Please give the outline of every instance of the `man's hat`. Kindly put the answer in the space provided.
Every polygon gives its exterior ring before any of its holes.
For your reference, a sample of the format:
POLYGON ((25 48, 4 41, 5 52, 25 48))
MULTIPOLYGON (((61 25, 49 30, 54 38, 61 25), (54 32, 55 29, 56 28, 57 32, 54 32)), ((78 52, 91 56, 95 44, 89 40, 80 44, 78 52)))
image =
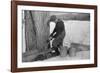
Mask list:
POLYGON ((57 15, 53 15, 50 17, 50 21, 55 21, 57 17, 55 16, 57 15))

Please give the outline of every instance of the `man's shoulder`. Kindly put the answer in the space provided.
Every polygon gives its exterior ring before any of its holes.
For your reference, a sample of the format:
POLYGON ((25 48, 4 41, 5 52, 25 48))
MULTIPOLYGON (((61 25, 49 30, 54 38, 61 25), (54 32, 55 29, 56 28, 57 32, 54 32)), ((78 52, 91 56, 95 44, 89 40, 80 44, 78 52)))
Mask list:
POLYGON ((57 24, 64 24, 63 20, 59 20, 58 19, 57 24))

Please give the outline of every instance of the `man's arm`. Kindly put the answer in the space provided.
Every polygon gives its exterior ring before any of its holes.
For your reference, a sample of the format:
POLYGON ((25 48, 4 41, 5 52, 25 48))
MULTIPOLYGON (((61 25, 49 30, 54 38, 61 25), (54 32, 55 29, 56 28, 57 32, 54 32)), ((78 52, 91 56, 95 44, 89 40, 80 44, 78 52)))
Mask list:
POLYGON ((46 41, 48 42, 54 38, 54 33, 55 35, 56 27, 54 30, 50 35, 48 40, 46 41))
POLYGON ((56 33, 56 26, 53 31, 50 35, 50 37, 54 38, 54 36, 56 33))

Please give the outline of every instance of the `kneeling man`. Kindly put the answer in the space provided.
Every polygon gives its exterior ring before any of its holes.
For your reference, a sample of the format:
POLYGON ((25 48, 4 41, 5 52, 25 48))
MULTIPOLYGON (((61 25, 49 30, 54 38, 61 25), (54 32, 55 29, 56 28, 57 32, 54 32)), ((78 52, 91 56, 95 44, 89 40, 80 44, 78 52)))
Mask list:
POLYGON ((54 39, 52 43, 52 50, 53 48, 58 55, 59 53, 58 47, 60 50, 63 45, 63 40, 65 36, 65 31, 64 22, 60 19, 59 19, 54 15, 53 15, 51 16, 49 21, 52 22, 54 22, 56 24, 54 29, 52 33, 50 34, 49 41, 53 39, 54 39))

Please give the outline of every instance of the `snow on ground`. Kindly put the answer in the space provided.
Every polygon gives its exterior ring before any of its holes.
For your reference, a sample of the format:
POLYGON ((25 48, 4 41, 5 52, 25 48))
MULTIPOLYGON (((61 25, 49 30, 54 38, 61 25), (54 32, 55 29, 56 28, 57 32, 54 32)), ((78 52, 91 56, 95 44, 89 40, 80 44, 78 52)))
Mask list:
POLYGON ((82 59, 80 60, 85 59, 89 59, 90 57, 90 51, 79 51, 81 52, 78 52, 77 51, 76 56, 71 57, 68 55, 66 55, 66 57, 57 56, 52 58, 50 58, 46 60, 43 61, 54 61, 67 60, 76 60, 80 59, 78 60, 82 59))
POLYGON ((69 21, 64 21, 65 27, 66 35, 64 39, 64 44, 63 42, 64 46, 70 45, 68 44, 72 42, 77 43, 89 45, 90 39, 90 35, 89 37, 90 33, 90 22, 89 21, 85 21, 73 20, 67 20, 69 21))

